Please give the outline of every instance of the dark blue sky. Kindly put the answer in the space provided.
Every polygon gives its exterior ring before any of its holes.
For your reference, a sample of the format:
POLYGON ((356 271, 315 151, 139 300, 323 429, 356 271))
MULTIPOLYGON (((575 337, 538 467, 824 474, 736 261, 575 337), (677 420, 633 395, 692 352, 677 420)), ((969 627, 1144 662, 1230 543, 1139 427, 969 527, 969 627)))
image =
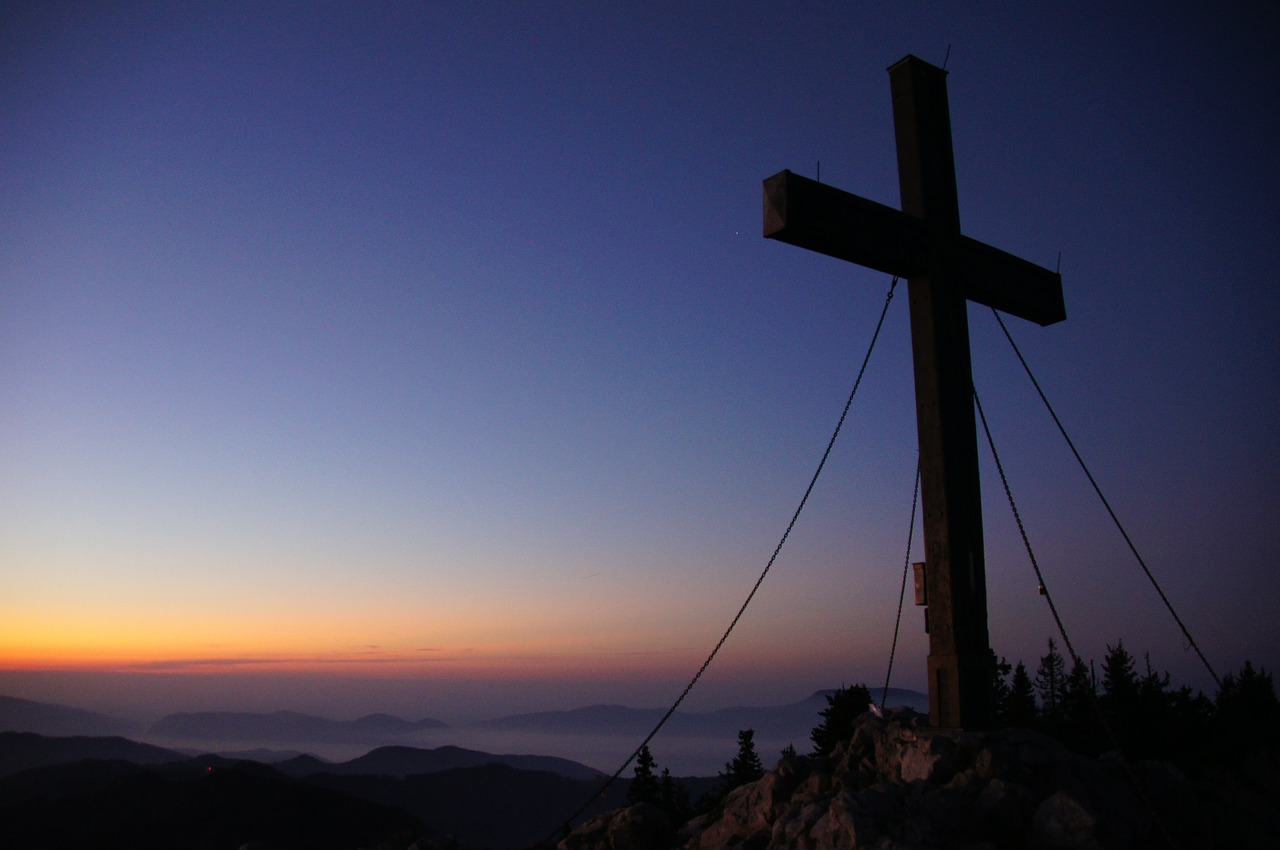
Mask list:
MULTIPOLYGON (((884 276, 761 238, 761 179, 787 167, 895 207, 898 203, 887 66, 909 53, 948 66, 962 229, 982 241, 1063 272, 1068 321, 1047 329, 1008 319, 1017 340, 1140 550, 1219 672, 1280 661, 1279 583, 1266 561, 1277 548, 1277 239, 1280 133, 1274 4, 1156 4, 1012 11, 999 4, 693 4, 119 4, 7 4, 0 26, 0 592, 0 667, 254 673, 261 670, 424 683, 540 679, 656 703, 701 663, 773 550, 834 426, 890 283, 884 276)), ((900 291, 844 434, 786 550, 706 685, 706 699, 797 695, 845 681, 881 681, 896 606, 916 452, 905 291, 900 291)), ((1119 637, 1181 681, 1209 683, 1058 437, 987 310, 971 310, 975 378, 1044 573, 1081 652, 1096 659, 1119 637)), ((999 653, 1033 663, 1053 629, 984 448, 992 639, 999 653)), ((908 609, 899 685, 922 687, 925 637, 908 609)))

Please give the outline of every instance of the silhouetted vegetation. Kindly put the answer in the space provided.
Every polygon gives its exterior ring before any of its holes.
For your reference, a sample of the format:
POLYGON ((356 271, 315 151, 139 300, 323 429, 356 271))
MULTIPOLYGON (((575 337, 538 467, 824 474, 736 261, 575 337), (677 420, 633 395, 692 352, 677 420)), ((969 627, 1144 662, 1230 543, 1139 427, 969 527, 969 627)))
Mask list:
POLYGON ((1036 700, 1031 680, 1023 663, 1019 661, 1014 668, 1009 697, 1005 709, 1007 721, 1011 725, 1022 725, 1034 719, 1036 712, 1036 700))
POLYGON ((1054 640, 1051 637, 1048 641, 1048 654, 1040 658, 1035 680, 1035 686, 1041 704, 1047 714, 1057 714, 1064 708, 1067 679, 1064 659, 1057 650, 1054 640))
POLYGON ((642 802, 657 804, 660 798, 659 776, 655 775, 656 761, 646 744, 640 748, 636 758, 633 778, 627 790, 627 801, 632 804, 642 802))
POLYGON ((845 686, 825 696, 829 705, 819 713, 823 721, 811 731, 811 740, 814 746, 813 754, 817 756, 825 756, 830 754, 838 743, 848 740, 852 731, 854 720, 869 709, 871 702, 870 690, 864 685, 845 686))
POLYGON ((726 795, 735 788, 757 780, 764 774, 764 768, 754 746, 754 729, 739 730, 738 739, 738 752, 734 759, 726 764, 720 775, 722 794, 726 795))
POLYGON ((637 755, 633 778, 628 788, 626 798, 629 805, 643 802, 656 806, 669 814, 674 822, 682 822, 688 818, 692 812, 687 788, 670 774, 669 769, 663 768, 660 775, 656 773, 657 763, 647 745, 643 745, 637 755))
POLYGON ((1215 745, 1226 753, 1241 755, 1253 749, 1267 750, 1273 753, 1280 752, 1280 701, 1277 697, 1272 676, 1263 669, 1255 670, 1247 661, 1238 676, 1228 675, 1224 677, 1215 707, 1215 745))
POLYGON ((671 816, 673 822, 680 823, 692 816, 693 812, 688 788, 681 782, 673 777, 668 769, 664 768, 662 772, 659 789, 660 793, 658 805, 671 816))
POLYGON ((1021 661, 1014 665, 1002 658, 996 663, 993 693, 997 725, 1029 727, 1055 737, 1078 751, 1094 755, 1118 748, 1129 758, 1162 758, 1185 764, 1234 761, 1251 752, 1265 752, 1280 758, 1280 706, 1271 674, 1246 662, 1239 674, 1225 676, 1215 701, 1188 687, 1172 688, 1169 675, 1155 670, 1147 653, 1143 655, 1141 668, 1121 639, 1107 647, 1099 678, 1082 659, 1075 660, 1067 673, 1065 661, 1052 638, 1032 680, 1021 661))

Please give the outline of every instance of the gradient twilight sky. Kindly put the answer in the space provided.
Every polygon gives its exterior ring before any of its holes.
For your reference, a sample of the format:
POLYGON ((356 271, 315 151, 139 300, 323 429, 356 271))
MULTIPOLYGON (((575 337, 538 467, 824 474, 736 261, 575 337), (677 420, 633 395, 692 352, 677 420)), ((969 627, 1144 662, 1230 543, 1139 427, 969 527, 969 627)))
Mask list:
MULTIPOLYGON (((785 167, 898 206, 887 66, 909 53, 947 65, 963 229, 974 238, 1063 272, 1068 321, 1049 328, 1006 320, 1058 412, 1164 589, 1220 674, 1252 661, 1280 669, 1280 581, 1267 553, 1280 551, 1278 283, 1280 15, 1274 3, 1031 4, 829 3, 122 3, 6 3, 0 36, 0 692, 98 706, 269 708, 447 714, 444 701, 505 699, 476 714, 591 702, 669 703, 711 649, 766 562, 816 466, 848 392, 890 283, 886 276, 761 238, 761 180, 785 167)), ((916 457, 905 285, 825 474, 762 590, 689 705, 795 701, 817 688, 883 680, 897 603, 916 457)), ((1045 576, 1080 652, 1097 660, 1118 637, 1182 683, 1210 684, 1064 446, 986 308, 971 308, 975 379, 1045 576)), ((1033 665, 1054 629, 983 445, 991 636, 997 652, 1033 665)), ((909 599, 894 684, 923 688, 926 639, 909 599)))

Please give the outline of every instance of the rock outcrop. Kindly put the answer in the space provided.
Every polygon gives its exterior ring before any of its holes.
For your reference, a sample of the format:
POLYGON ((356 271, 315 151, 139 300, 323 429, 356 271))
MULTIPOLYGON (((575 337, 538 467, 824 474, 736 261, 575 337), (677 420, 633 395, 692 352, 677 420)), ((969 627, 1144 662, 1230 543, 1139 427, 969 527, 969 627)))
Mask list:
POLYGON ((1072 752, 1048 737, 1022 729, 978 733, 929 729, 923 716, 902 710, 882 719, 869 714, 857 720, 850 739, 825 758, 798 756, 784 759, 760 780, 732 791, 715 809, 682 825, 673 824, 663 811, 643 804, 612 812, 588 822, 560 843, 559 850, 767 850, 853 850, 857 848, 1087 848, 1130 850, 1173 846, 1188 848, 1273 846, 1280 834, 1280 770, 1273 759, 1261 754, 1238 769, 1207 771, 1193 779, 1164 761, 1128 764, 1115 757, 1089 758, 1072 752))

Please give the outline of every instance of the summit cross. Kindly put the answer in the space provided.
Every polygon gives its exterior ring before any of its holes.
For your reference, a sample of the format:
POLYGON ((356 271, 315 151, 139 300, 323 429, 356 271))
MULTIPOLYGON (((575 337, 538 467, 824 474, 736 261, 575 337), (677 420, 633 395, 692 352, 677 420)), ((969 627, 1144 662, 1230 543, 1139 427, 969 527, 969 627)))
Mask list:
POLYGON ((931 725, 944 728, 986 728, 992 721, 993 657, 989 646, 979 471, 967 313, 968 299, 1046 326, 1066 319, 1060 275, 960 234, 960 229, 945 71, 910 55, 889 67, 902 209, 897 210, 785 171, 764 180, 764 236, 908 279, 922 498, 929 655, 927 665, 931 725))

